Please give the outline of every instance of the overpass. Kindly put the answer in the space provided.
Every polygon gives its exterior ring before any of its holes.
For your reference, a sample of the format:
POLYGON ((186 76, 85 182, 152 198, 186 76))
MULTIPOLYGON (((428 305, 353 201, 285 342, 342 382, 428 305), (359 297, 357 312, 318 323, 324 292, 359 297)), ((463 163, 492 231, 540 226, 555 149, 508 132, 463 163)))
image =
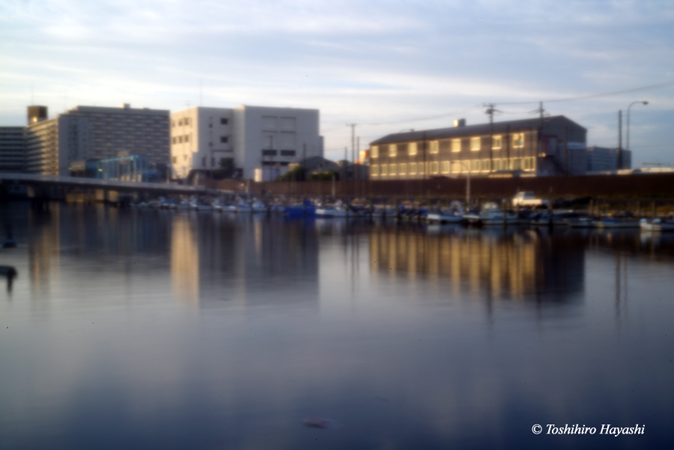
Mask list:
POLYGON ((17 184, 36 187, 51 187, 70 188, 91 189, 131 193, 136 192, 140 193, 144 192, 157 194, 200 195, 216 194, 216 190, 208 189, 204 186, 190 186, 166 183, 154 183, 110 180, 65 176, 12 173, 4 173, 0 172, 0 183, 9 184, 17 184))

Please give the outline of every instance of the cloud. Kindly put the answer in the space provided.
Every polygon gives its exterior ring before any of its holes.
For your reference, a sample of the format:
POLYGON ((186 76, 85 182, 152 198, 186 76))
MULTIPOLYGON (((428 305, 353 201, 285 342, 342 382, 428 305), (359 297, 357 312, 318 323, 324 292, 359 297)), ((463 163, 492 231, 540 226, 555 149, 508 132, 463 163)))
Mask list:
MULTIPOLYGON (((0 110, 0 123, 22 123, 32 81, 36 100, 48 103, 53 113, 77 104, 117 105, 122 101, 155 108, 178 110, 203 98, 206 105, 226 107, 247 104, 320 108, 326 130, 341 122, 377 123, 437 115, 449 111, 459 111, 489 102, 542 100, 626 89, 674 79, 674 35, 670 34, 674 19, 674 5, 666 1, 574 1, 562 3, 544 0, 463 2, 457 1, 323 1, 153 1, 85 2, 81 0, 7 1, 0 6, 0 55, 3 62, 0 90, 4 103, 0 110)), ((608 98, 582 104, 580 120, 591 115, 613 115, 615 106, 608 98)), ((339 148, 348 136, 326 134, 326 146, 339 148)), ((559 104, 549 108, 560 114, 575 114, 579 107, 559 104)), ((665 104, 674 100, 672 89, 653 92, 665 104)), ((448 123, 449 119, 409 125, 416 128, 429 128, 448 123)), ((364 142, 384 130, 381 126, 362 136, 364 142)), ((474 122, 486 120, 478 109, 468 119, 474 122)), ((617 98, 622 104, 632 97, 617 98)), ((583 124, 592 130, 597 123, 583 124)))

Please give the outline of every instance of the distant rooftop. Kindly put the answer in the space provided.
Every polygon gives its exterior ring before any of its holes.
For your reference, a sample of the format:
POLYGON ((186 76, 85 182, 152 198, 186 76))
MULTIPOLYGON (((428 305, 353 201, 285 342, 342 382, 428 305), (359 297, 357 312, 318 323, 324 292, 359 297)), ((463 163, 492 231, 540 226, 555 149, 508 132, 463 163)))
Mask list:
MULTIPOLYGON (((442 138, 481 135, 487 135, 492 131, 496 133, 515 132, 533 129, 541 125, 541 118, 497 122, 493 122, 493 127, 488 123, 450 127, 438 129, 415 131, 390 134, 372 142, 371 145, 375 145, 400 142, 441 139, 442 138)), ((543 118, 544 125, 556 122, 567 122, 584 129, 584 128, 564 116, 553 116, 543 118)))

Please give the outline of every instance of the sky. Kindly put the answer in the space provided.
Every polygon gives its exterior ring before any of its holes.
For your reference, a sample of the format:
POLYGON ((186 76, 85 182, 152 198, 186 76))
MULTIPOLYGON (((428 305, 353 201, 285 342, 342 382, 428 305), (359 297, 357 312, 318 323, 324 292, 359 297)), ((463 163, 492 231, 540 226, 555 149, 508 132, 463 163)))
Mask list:
POLYGON ((474 0, 470 1, 258 0, 236 1, 216 0, 3 0, 0 4, 0 126, 25 125, 28 104, 48 105, 50 118, 77 105, 116 106, 122 104, 175 111, 191 106, 234 107, 241 105, 278 106, 319 109, 327 159, 341 159, 351 143, 351 122, 361 149, 384 135, 410 129, 421 130, 452 126, 455 119, 465 118, 468 125, 488 122, 485 104, 495 103, 495 121, 535 118, 539 100, 548 115, 564 115, 588 129, 587 145, 618 146, 618 110, 623 110, 623 149, 626 145, 627 109, 632 102, 648 101, 648 105, 637 103, 630 108, 630 144, 635 168, 643 163, 674 165, 674 4, 669 0, 474 0))

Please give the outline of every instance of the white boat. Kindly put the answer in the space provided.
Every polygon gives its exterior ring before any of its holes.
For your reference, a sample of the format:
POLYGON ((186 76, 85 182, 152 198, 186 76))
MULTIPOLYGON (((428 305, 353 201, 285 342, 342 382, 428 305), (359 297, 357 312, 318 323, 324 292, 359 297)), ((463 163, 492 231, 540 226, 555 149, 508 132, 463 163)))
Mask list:
POLYGON ((344 207, 343 203, 341 201, 337 201, 333 206, 329 207, 324 207, 316 208, 315 213, 316 216, 325 217, 346 217, 350 214, 344 207))
POLYGON ((267 213, 268 211, 268 206, 263 203, 256 199, 257 200, 254 200, 250 206, 251 212, 256 213, 267 213))
POLYGON ((657 232, 674 231, 674 222, 666 220, 658 219, 649 220, 647 219, 642 219, 639 223, 641 231, 657 232))
POLYGON ((449 208, 442 208, 436 212, 429 212, 426 216, 426 221, 430 223, 458 223, 464 220, 464 210, 461 202, 455 201, 451 203, 449 208))
POLYGON ((509 211, 503 212, 496 203, 487 203, 482 208, 478 214, 467 214, 463 216, 468 222, 470 224, 481 226, 488 226, 508 224, 515 224, 519 222, 519 219, 517 215, 509 211))

